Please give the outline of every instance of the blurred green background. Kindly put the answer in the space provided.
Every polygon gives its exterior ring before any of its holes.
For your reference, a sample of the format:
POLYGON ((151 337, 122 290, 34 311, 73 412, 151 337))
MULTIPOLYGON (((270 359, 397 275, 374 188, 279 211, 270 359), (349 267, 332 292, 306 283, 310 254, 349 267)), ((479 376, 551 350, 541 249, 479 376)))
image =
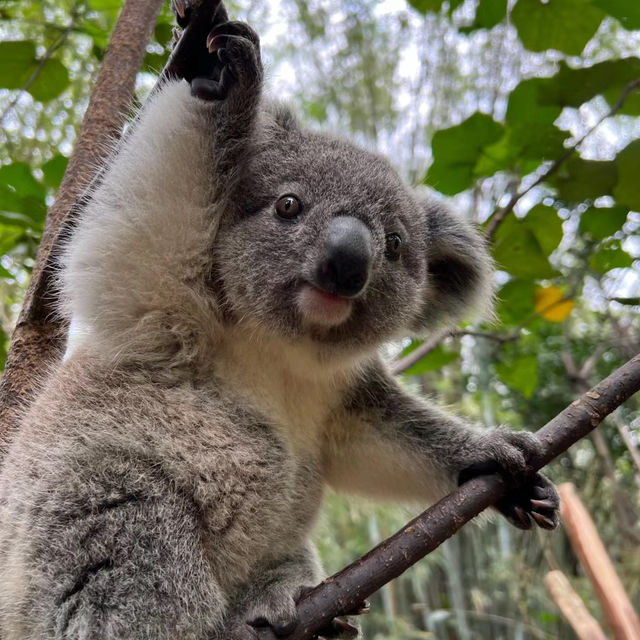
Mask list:
MULTIPOLYGON (((640 94, 633 82, 640 79, 640 1, 631 0, 240 0, 229 4, 234 15, 251 22, 262 35, 270 94, 293 101, 308 125, 331 131, 387 154, 400 173, 418 189, 449 200, 457 211, 487 228, 511 198, 529 188, 490 236, 497 267, 497 315, 493 321, 464 326, 402 375, 418 393, 431 394, 482 425, 509 424, 514 428, 538 429, 588 385, 599 380, 640 350, 640 94), (586 135, 574 154, 568 151, 586 135)), ((0 0, 0 366, 28 281, 46 212, 63 175, 121 0, 0 0)), ((542 583, 550 568, 562 569, 596 618, 603 619, 597 600, 563 533, 520 532, 497 520, 469 527, 373 598, 372 613, 362 621, 369 639, 574 638, 542 583)), ((554 481, 576 483, 635 606, 640 607, 640 458, 637 452, 640 417, 637 397, 606 420, 595 437, 583 440, 548 469, 554 481)), ((327 571, 337 570, 398 528, 418 509, 370 504, 330 495, 316 535, 327 571)), ((139 75, 136 100, 142 103, 168 55, 173 19, 165 6, 139 75)), ((408 340, 385 349, 389 360, 397 360, 421 345, 408 340)))

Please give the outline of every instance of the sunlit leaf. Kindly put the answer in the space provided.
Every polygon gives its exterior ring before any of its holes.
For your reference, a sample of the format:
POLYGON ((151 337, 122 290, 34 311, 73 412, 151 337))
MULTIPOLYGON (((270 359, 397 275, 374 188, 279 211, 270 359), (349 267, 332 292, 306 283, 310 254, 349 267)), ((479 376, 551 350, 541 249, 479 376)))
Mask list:
POLYGON ((404 372, 404 375, 420 375, 432 371, 440 369, 448 364, 457 361, 461 355, 458 352, 445 347, 443 344, 439 345, 404 372))
POLYGON ((474 169, 483 152, 484 148, 497 141, 503 133, 503 127, 487 115, 477 112, 459 125, 436 132, 432 140, 432 148, 434 160, 425 177, 425 182, 445 194, 453 195, 471 186, 475 177, 474 169))
POLYGON ((44 180, 47 185, 52 188, 57 189, 61 182, 67 167, 69 158, 58 154, 45 163, 41 168, 44 175, 44 180))
POLYGON ((499 226, 494 237, 493 254, 499 268, 508 272, 517 278, 528 279, 538 279, 554 277, 556 273, 550 264, 544 251, 535 234, 524 221, 516 218, 514 214, 510 213, 499 226))
POLYGON ((618 178, 617 163, 613 161, 604 161, 586 160, 578 156, 574 156, 561 166, 556 175, 551 178, 550 182, 556 188, 558 197, 568 202, 581 202, 595 199, 600 196, 611 194, 618 178))
POLYGON ((592 254, 589 258, 589 265, 595 272, 604 273, 615 268, 623 268, 630 267, 633 261, 630 255, 621 248, 619 241, 613 240, 602 245, 598 251, 592 254))
POLYGON ((497 294, 497 298, 498 302, 496 311, 501 322, 507 325, 520 325, 530 318, 535 313, 534 302, 535 283, 531 280, 522 280, 514 279, 503 285, 497 294))
POLYGON ((617 202, 637 211, 640 211, 640 140, 636 140, 631 143, 617 155, 615 163, 617 168, 617 182, 613 190, 613 194, 617 202))
POLYGON ((511 14, 512 21, 524 46, 531 51, 544 51, 548 49, 555 49, 570 55, 579 55, 587 43, 596 32, 605 14, 593 5, 591 0, 550 0, 546 2, 539 0, 518 0, 511 14))
POLYGON ((617 207, 592 207, 585 211, 581 215, 579 229, 581 233, 589 234, 593 239, 601 240, 613 235, 621 229, 627 218, 628 214, 628 207, 619 206, 617 207))
POLYGON ((536 312, 548 321, 555 322, 562 322, 570 313, 574 306, 574 301, 566 298, 564 293, 559 287, 552 286, 548 287, 537 287, 534 294, 534 304, 536 312))
POLYGON ((563 236, 562 221, 559 217, 557 210, 551 207, 540 204, 532 208, 527 214, 523 222, 533 232, 545 255, 548 256, 557 248, 563 236))
POLYGON ((532 396, 538 385, 538 364, 536 355, 522 355, 508 362, 501 361, 496 364, 496 372, 503 382, 504 382, 510 387, 520 392, 524 397, 529 398, 532 396))
POLYGON ((608 14, 618 19, 625 28, 631 30, 636 29, 640 29, 640 2, 637 0, 592 0, 593 4, 608 14))

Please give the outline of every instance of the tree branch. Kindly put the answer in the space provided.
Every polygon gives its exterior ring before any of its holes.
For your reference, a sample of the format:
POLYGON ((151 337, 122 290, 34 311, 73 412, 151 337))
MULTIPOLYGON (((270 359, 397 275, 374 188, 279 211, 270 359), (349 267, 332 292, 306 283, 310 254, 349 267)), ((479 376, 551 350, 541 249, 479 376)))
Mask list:
POLYGON ((57 238, 63 228, 72 208, 89 186, 96 173, 96 168, 104 164, 114 141, 120 136, 134 92, 136 77, 144 56, 146 46, 162 4, 162 0, 127 0, 118 19, 72 155, 55 201, 49 210, 30 285, 13 335, 4 373, 0 382, 0 453, 9 433, 18 423, 24 407, 28 406, 51 362, 60 357, 66 338, 66 327, 56 312, 52 284, 55 270, 57 238))
MULTIPOLYGON (((326 580, 304 596, 298 605, 299 623, 287 640, 309 640, 335 617, 356 608, 358 604, 385 584, 398 576, 457 532, 463 525, 501 497, 505 488, 499 475, 477 477, 469 481, 413 520, 408 525, 347 567, 326 580)), ((532 463, 536 469, 540 469, 594 429, 610 413, 640 389, 640 353, 614 372, 607 378, 581 396, 537 432, 543 446, 541 456, 532 463)), ((260 640, 275 640, 275 635, 268 629, 260 630, 260 640)))
POLYGON ((601 125, 604 120, 614 115, 621 109, 629 95, 640 88, 640 78, 628 83, 624 88, 619 98, 609 111, 599 118, 597 122, 575 143, 564 151, 564 153, 549 166, 531 185, 524 189, 516 191, 510 198, 506 205, 497 209, 491 217, 486 228, 486 234, 487 238, 492 239, 498 227, 520 199, 530 191, 556 173, 566 160, 572 156, 583 142, 601 125))

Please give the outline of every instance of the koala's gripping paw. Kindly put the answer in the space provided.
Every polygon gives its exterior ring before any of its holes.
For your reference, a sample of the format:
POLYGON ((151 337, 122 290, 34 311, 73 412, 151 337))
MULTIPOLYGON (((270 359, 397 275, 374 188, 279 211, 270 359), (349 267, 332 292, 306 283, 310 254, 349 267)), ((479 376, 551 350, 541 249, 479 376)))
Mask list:
POLYGON ((540 527, 546 529, 554 529, 558 524, 559 497, 554 485, 546 477, 532 469, 531 463, 539 454, 541 447, 540 441, 534 434, 527 432, 516 432, 506 429, 497 429, 481 434, 474 443, 470 464, 459 473, 459 485, 478 475, 500 473, 506 481, 507 489, 505 494, 494 507, 515 526, 522 529, 530 529, 533 521, 540 527))
POLYGON ((253 29, 246 23, 235 21, 229 21, 216 25, 210 32, 206 40, 206 46, 209 52, 211 60, 211 67, 207 75, 193 78, 191 85, 192 94, 204 100, 224 100, 235 85, 247 88, 255 87, 261 82, 263 73, 260 51, 259 38, 253 29))

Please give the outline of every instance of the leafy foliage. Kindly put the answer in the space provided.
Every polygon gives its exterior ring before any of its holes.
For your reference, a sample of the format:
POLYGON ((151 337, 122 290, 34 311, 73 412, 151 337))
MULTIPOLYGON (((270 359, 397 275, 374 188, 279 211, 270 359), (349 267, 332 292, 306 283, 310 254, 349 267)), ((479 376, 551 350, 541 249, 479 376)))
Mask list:
MULTIPOLYGON (((640 241, 640 117, 640 2, 630 0, 408 0, 405 9, 381 0, 288 0, 267 4, 244 0, 233 9, 236 16, 249 17, 261 33, 275 88, 298 103, 309 123, 352 135, 359 143, 386 151, 400 171, 421 188, 452 197, 453 205, 486 228, 496 223, 490 247, 499 270, 494 320, 463 327, 463 335, 445 339, 403 375, 406 384, 431 391, 485 424, 508 423, 515 428, 539 428, 574 398, 577 388, 565 365, 570 359, 579 367, 593 359, 590 379, 599 379, 640 349, 640 241)), ((0 4, 0 121, 0 367, 33 262, 47 210, 61 181, 78 127, 122 0, 6 0, 0 4)), ((542 585, 546 558, 553 557, 597 616, 594 596, 560 533, 542 542, 508 530, 501 522, 465 532, 374 598, 374 612, 364 623, 370 638, 380 638, 573 637, 542 585)), ((632 599, 640 597, 640 550, 629 530, 638 532, 636 470, 620 429, 612 422, 602 428, 609 461, 585 440, 550 470, 554 478, 578 483, 632 599)), ((332 496, 319 536, 325 564, 334 571, 399 527, 408 519, 405 510, 364 505, 332 496)), ((173 21, 166 5, 156 26, 137 84, 141 101, 168 57, 173 21)), ((640 422, 637 399, 618 415, 636 443, 640 422)), ((405 350, 396 345, 391 351, 405 356, 421 344, 413 340, 405 350)))

